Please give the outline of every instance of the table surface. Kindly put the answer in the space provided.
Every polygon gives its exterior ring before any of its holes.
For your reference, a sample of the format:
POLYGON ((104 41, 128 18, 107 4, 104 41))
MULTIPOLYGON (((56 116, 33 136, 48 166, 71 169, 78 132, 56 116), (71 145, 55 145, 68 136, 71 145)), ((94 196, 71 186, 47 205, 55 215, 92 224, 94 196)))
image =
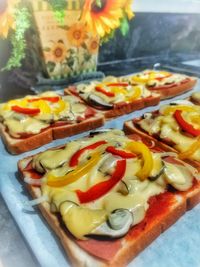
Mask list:
POLYGON ((29 267, 35 267, 39 266, 36 259, 34 257, 30 251, 25 241, 22 237, 16 224, 8 210, 1 196, 0 197, 0 241, 1 239, 0 246, 0 266, 5 267, 27 267, 27 262, 29 267))
MULTIPOLYGON (((30 250, 26 242, 23 238, 15 222, 9 212, 4 201, 0 195, 0 241, 1 239, 0 246, 0 266, 3 265, 3 267, 27 267, 27 266, 31 267, 35 267, 39 266, 39 264, 34 256, 30 250)), ((22 92, 17 91, 20 95, 22 92)), ((4 91, 4 95, 6 94, 4 91)))

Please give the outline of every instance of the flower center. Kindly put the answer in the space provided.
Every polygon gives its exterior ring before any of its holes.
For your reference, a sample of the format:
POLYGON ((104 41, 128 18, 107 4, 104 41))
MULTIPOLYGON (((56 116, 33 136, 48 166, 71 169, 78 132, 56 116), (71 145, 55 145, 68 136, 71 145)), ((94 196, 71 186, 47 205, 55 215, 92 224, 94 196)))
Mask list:
POLYGON ((73 32, 73 35, 74 39, 79 40, 81 37, 81 31, 79 30, 77 30, 73 32))
POLYGON ((94 0, 91 6, 91 10, 96 13, 101 12, 105 7, 107 3, 107 0, 94 0))
POLYGON ((0 15, 4 13, 6 11, 8 3, 7 4, 7 0, 1 0, 0 3, 0 15))
POLYGON ((63 53, 63 50, 60 48, 56 48, 54 53, 56 57, 61 57, 63 53))
POLYGON ((98 47, 98 43, 95 41, 94 40, 91 44, 91 48, 94 50, 98 47))

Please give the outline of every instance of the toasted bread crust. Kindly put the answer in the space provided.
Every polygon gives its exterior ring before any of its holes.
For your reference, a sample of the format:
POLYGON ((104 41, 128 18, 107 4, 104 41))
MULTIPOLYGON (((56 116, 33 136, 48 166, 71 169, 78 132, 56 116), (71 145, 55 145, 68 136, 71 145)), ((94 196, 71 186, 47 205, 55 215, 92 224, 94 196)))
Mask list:
MULTIPOLYGON (((73 238, 69 234, 61 224, 56 214, 52 214, 50 211, 49 204, 45 203, 40 204, 39 207, 44 217, 59 238, 70 260, 74 266, 80 266, 91 267, 95 266, 104 267, 109 266, 116 267, 116 266, 120 267, 125 266, 163 232, 167 229, 174 223, 184 214, 187 209, 189 209, 200 201, 200 182, 194 189, 188 192, 184 192, 184 194, 175 193, 174 196, 176 200, 167 212, 163 213, 160 217, 153 218, 150 224, 145 227, 144 229, 137 237, 129 238, 123 237, 122 242, 123 246, 122 247, 111 261, 106 262, 93 256, 86 252, 78 246, 73 238)), ((22 180, 26 175, 26 171, 24 171, 25 168, 32 158, 33 157, 29 157, 19 161, 18 166, 19 171, 21 175, 22 180)), ((29 185, 27 185, 28 190, 31 195, 35 198, 41 195, 40 189, 29 185)), ((155 140, 156 146, 160 144, 162 148, 168 151, 175 151, 173 149, 160 142, 155 140)), ((137 130, 133 132, 139 134, 151 140, 155 139, 137 130)))
POLYGON ((187 83, 179 84, 175 86, 170 88, 160 89, 156 89, 156 87, 152 89, 151 88, 147 88, 151 91, 160 94, 161 98, 162 99, 166 99, 171 98, 175 96, 179 95, 192 89, 195 85, 198 79, 192 78, 187 83))
POLYGON ((46 129, 48 130, 43 131, 40 133, 27 138, 21 139, 15 139, 13 138, 7 133, 6 128, 1 122, 0 125, 0 134, 7 149, 11 154, 18 154, 23 153, 27 151, 35 149, 52 141, 53 141, 52 130, 51 128, 46 129))
MULTIPOLYGON (((118 103, 114 105, 113 109, 108 110, 106 111, 102 111, 97 109, 95 110, 99 113, 102 113, 105 117, 107 119, 115 118, 116 117, 131 113, 131 112, 145 108, 145 107, 157 105, 160 101, 160 95, 155 93, 155 94, 152 95, 148 97, 144 98, 137 99, 132 102, 128 103, 124 102, 122 103, 118 103)), ((64 92, 67 95, 72 94, 70 95, 74 95, 76 94, 72 93, 71 89, 76 89, 76 87, 74 86, 70 86, 70 87, 65 89, 64 92)), ((76 96, 78 96, 81 101, 84 101, 77 93, 76 96)), ((95 109, 94 106, 93 109, 95 109)))
POLYGON ((79 123, 74 124, 70 125, 71 124, 58 127, 54 127, 53 130, 53 139, 58 139, 74 135, 90 130, 103 126, 104 122, 104 120, 103 116, 99 115, 97 115, 95 116, 87 119, 79 123))
MULTIPOLYGON (((179 153, 178 152, 178 151, 166 144, 161 141, 158 141, 153 137, 149 135, 141 129, 139 129, 133 124, 134 120, 132 121, 128 121, 124 123, 124 125, 123 130, 124 130, 126 134, 130 135, 131 134, 139 134, 139 135, 152 140, 160 144, 158 145, 165 150, 175 152, 179 153)), ((187 210, 190 210, 200 202, 200 181, 197 181, 196 184, 192 190, 187 193, 187 210)), ((193 165, 200 170, 200 163, 196 161, 191 161, 190 164, 193 165)))
POLYGON ((6 128, 1 122, 0 125, 0 134, 7 149, 11 154, 18 154, 35 149, 51 142, 56 139, 64 138, 67 137, 86 131, 103 126, 104 122, 104 120, 103 116, 99 114, 91 118, 89 118, 79 123, 65 125, 57 127, 52 127, 45 130, 38 134, 36 134, 30 137, 26 138, 17 139, 13 138, 7 133, 6 128))

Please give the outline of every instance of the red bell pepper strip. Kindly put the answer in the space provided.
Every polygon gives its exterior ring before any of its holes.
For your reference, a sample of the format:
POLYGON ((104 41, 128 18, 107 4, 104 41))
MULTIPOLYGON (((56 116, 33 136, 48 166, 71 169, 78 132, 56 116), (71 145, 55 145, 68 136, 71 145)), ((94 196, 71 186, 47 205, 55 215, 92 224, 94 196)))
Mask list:
POLYGON ((136 154, 128 152, 121 150, 119 150, 112 146, 108 146, 106 149, 106 151, 114 155, 116 155, 126 159, 128 159, 136 157, 136 154))
POLYGON ((79 164, 78 163, 78 162, 81 155, 87 150, 92 150, 102 145, 108 143, 105 141, 99 141, 95 143, 85 147, 77 151, 71 158, 69 164, 70 167, 74 167, 79 164))
POLYGON ((103 196, 111 190, 123 177, 125 173, 126 169, 126 160, 119 160, 117 162, 115 170, 111 176, 109 180, 101 182, 93 186, 87 191, 84 192, 80 190, 76 190, 76 193, 81 204, 82 203, 86 203, 97 200, 98 199, 103 196))
POLYGON ((97 92, 101 92, 103 94, 109 97, 114 97, 115 95, 115 93, 111 92, 109 92, 98 86, 96 86, 95 89, 97 92))
POLYGON ((124 82, 120 83, 110 83, 106 85, 110 87, 119 86, 126 87, 130 84, 125 82, 123 83, 124 82))
POLYGON ((191 124, 186 121, 185 120, 182 115, 182 111, 180 110, 176 110, 173 116, 174 116, 175 119, 181 128, 183 130, 195 137, 200 135, 200 129, 195 129, 192 124, 191 124))
POLYGON ((11 109, 16 112, 19 113, 31 115, 38 115, 36 114, 40 113, 40 109, 38 108, 26 108, 15 105, 16 106, 12 106, 11 109))
POLYGON ((156 77, 155 80, 162 81, 162 80, 171 76, 173 75, 169 73, 168 75, 161 77, 156 77))
POLYGON ((54 103, 58 102, 60 99, 60 97, 58 96, 54 96, 56 97, 44 97, 38 98, 28 99, 28 102, 33 102, 41 100, 44 100, 54 103))

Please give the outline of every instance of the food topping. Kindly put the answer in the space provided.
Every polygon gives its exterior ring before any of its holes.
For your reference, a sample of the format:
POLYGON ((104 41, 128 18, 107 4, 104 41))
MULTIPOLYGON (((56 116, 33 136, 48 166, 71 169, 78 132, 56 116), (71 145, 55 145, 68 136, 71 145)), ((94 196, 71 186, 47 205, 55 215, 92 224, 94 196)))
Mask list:
MULTIPOLYGON (((37 179, 37 185, 41 188, 42 195, 46 197, 52 208, 52 212, 60 212, 67 229, 78 239, 94 238, 97 236, 104 236, 114 238, 118 238, 126 234, 130 228, 143 220, 148 209, 149 205, 149 198, 165 192, 169 183, 177 190, 184 191, 189 189, 192 185, 195 174, 173 153, 152 152, 149 148, 140 141, 132 140, 125 136, 122 131, 116 130, 110 130, 76 141, 72 141, 62 148, 54 150, 49 150, 39 154, 34 157, 31 164, 41 178, 37 179)), ((28 182, 32 182, 29 178, 28 182)))
POLYGON ((1 120, 6 127, 9 133, 12 137, 17 138, 28 136, 39 133, 44 129, 50 126, 55 122, 60 121, 68 123, 72 123, 83 120, 86 118, 93 116, 95 112, 88 112, 87 107, 81 103, 79 99, 73 96, 60 96, 55 93, 51 92, 47 92, 37 96, 28 96, 22 99, 11 100, 4 104, 0 104, 0 116, 1 120))
POLYGON ((150 115, 152 116, 145 116, 140 120, 135 123, 142 129, 150 134, 154 136, 159 137, 170 145, 174 145, 172 146, 180 152, 180 158, 184 159, 190 157, 195 160, 200 160, 200 148, 198 139, 200 135, 200 107, 188 101, 178 101, 175 103, 171 103, 171 105, 165 105, 160 108, 159 112, 155 112, 150 115))

